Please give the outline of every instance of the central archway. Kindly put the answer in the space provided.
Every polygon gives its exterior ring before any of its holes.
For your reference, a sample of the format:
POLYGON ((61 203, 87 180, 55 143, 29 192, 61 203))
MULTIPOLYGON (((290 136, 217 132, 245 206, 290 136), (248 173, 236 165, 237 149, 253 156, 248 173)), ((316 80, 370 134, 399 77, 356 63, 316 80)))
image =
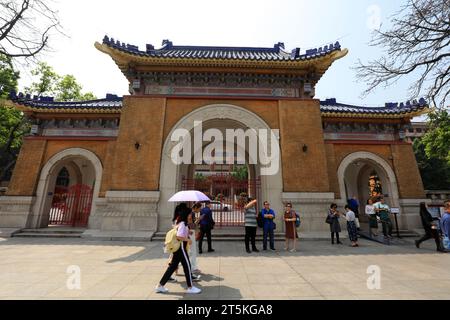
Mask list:
MULTIPOLYGON (((256 114, 244 108, 238 106, 227 104, 213 104, 201 107, 191 112, 178 121, 172 128, 165 140, 162 153, 160 179, 160 198, 159 209, 158 230, 164 231, 171 226, 171 219, 174 208, 174 204, 167 201, 173 194, 181 189, 181 165, 177 165, 172 161, 171 156, 172 149, 178 144, 170 140, 174 131, 178 129, 184 129, 190 132, 194 127, 194 121, 200 121, 205 122, 213 120, 232 120, 241 124, 243 128, 262 129, 271 130, 270 126, 256 114)), ((270 201, 276 206, 281 205, 282 184, 281 161, 281 156, 280 154, 278 166, 279 169, 276 174, 272 175, 261 176, 261 194, 264 199, 270 201)), ((259 176, 260 166, 256 165, 256 174, 259 176)))

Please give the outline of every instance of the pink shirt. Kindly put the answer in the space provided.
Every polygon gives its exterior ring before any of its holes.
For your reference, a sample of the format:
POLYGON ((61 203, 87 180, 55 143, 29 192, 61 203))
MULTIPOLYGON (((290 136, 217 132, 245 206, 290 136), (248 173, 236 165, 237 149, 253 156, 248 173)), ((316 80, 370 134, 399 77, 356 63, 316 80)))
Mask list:
POLYGON ((180 237, 186 238, 189 237, 189 229, 187 225, 183 222, 181 222, 176 226, 178 227, 177 232, 177 236, 180 237))

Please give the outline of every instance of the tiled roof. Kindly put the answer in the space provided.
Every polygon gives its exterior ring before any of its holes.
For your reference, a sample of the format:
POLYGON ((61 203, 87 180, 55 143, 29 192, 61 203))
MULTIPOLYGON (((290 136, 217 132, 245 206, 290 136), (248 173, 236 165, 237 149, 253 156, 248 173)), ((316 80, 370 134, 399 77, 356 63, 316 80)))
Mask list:
POLYGON ((9 95, 9 99, 14 103, 33 111, 55 111, 82 112, 86 112, 115 113, 121 111, 123 98, 112 94, 107 94, 105 98, 101 99, 86 101, 80 101, 68 102, 54 101, 53 97, 41 97, 26 95, 20 93, 17 95, 14 91, 9 95))
POLYGON ((320 57, 328 54, 334 51, 341 51, 341 46, 338 42, 321 47, 307 50, 304 54, 300 54, 300 48, 296 48, 289 52, 284 50, 284 43, 278 42, 273 48, 253 47, 233 47, 199 46, 182 46, 174 45, 170 40, 164 40, 160 49, 156 49, 152 44, 146 44, 146 51, 141 51, 138 46, 127 44, 106 36, 103 38, 103 44, 123 52, 144 57, 162 58, 206 59, 245 60, 266 61, 301 61, 320 57))
POLYGON ((386 103, 384 107, 375 107, 357 106, 339 103, 334 98, 319 102, 321 107, 321 112, 323 116, 342 116, 355 117, 359 116, 370 117, 387 117, 385 118, 394 117, 398 118, 400 117, 414 115, 423 113, 428 107, 426 100, 422 98, 418 101, 415 100, 411 102, 409 100, 405 103, 386 103))
MULTIPOLYGON (((423 97, 418 101, 402 103, 387 103, 382 107, 374 107, 358 106, 339 103, 334 98, 320 101, 320 109, 323 117, 361 117, 400 118, 413 116, 424 113, 427 109, 428 105, 423 97)), ((32 98, 28 95, 11 93, 9 99, 15 103, 28 109, 33 111, 50 112, 78 112, 119 113, 123 105, 123 98, 107 93, 106 98, 97 100, 73 102, 58 102, 49 97, 32 98)))

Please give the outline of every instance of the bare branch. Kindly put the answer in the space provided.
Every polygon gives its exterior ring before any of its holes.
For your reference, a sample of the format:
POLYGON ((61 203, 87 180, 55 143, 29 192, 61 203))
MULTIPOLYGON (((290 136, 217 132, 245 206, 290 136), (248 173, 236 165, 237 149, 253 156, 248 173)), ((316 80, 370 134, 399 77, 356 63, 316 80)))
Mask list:
POLYGON ((377 59, 364 64, 360 60, 355 68, 357 72, 357 78, 367 83, 367 88, 362 95, 366 95, 381 86, 387 87, 393 84, 406 75, 413 75, 417 79, 409 86, 409 94, 411 99, 424 95, 433 101, 439 100, 439 106, 445 106, 450 88, 449 76, 450 52, 450 0, 408 0, 405 6, 391 18, 392 26, 390 30, 385 31, 379 30, 375 31, 370 46, 381 47, 384 51, 384 55, 377 59))

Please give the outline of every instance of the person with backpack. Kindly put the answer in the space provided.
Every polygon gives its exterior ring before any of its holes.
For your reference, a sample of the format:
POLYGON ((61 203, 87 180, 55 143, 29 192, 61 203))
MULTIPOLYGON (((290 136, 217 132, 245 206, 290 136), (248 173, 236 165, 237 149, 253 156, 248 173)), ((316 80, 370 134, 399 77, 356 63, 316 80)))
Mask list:
POLYGON ((382 229, 384 237, 385 240, 394 238, 392 236, 392 222, 390 218, 390 208, 385 202, 384 196, 380 196, 378 200, 374 205, 375 210, 379 216, 382 224, 382 229))
POLYGON ((256 252, 260 252, 256 247, 256 243, 257 219, 256 207, 257 199, 246 198, 246 203, 244 207, 245 213, 245 245, 247 253, 256 252), (250 250, 250 241, 252 246, 252 250, 250 250))
POLYGON ((205 203, 205 207, 201 210, 200 215, 200 225, 199 248, 198 253, 201 254, 203 253, 202 246, 203 241, 205 234, 207 238, 208 248, 208 252, 213 252, 215 251, 212 247, 211 231, 213 228, 215 223, 213 219, 211 208, 211 204, 209 201, 205 203))
POLYGON ((298 215, 292 208, 292 203, 288 202, 285 207, 284 217, 285 225, 285 239, 286 243, 284 248, 286 251, 295 252, 296 250, 296 241, 298 237, 296 226, 297 219, 298 215), (289 250, 289 244, 292 240, 293 246, 291 250, 289 250))
POLYGON ((193 285, 192 272, 189 257, 188 255, 189 247, 192 243, 189 237, 188 216, 190 215, 185 211, 181 211, 177 219, 177 223, 175 227, 167 233, 165 243, 167 251, 172 253, 172 258, 170 263, 155 290, 156 293, 166 293, 170 290, 164 287, 169 280, 172 274, 173 274, 181 261, 183 267, 188 289, 187 289, 186 293, 197 294, 201 292, 201 290, 193 285))
POLYGON ((263 223, 263 250, 267 250, 267 239, 269 236, 270 240, 270 249, 274 251, 276 250, 274 244, 274 232, 276 225, 274 221, 275 217, 275 211, 270 208, 270 204, 268 201, 264 201, 264 207, 261 211, 260 213, 262 217, 263 223))

